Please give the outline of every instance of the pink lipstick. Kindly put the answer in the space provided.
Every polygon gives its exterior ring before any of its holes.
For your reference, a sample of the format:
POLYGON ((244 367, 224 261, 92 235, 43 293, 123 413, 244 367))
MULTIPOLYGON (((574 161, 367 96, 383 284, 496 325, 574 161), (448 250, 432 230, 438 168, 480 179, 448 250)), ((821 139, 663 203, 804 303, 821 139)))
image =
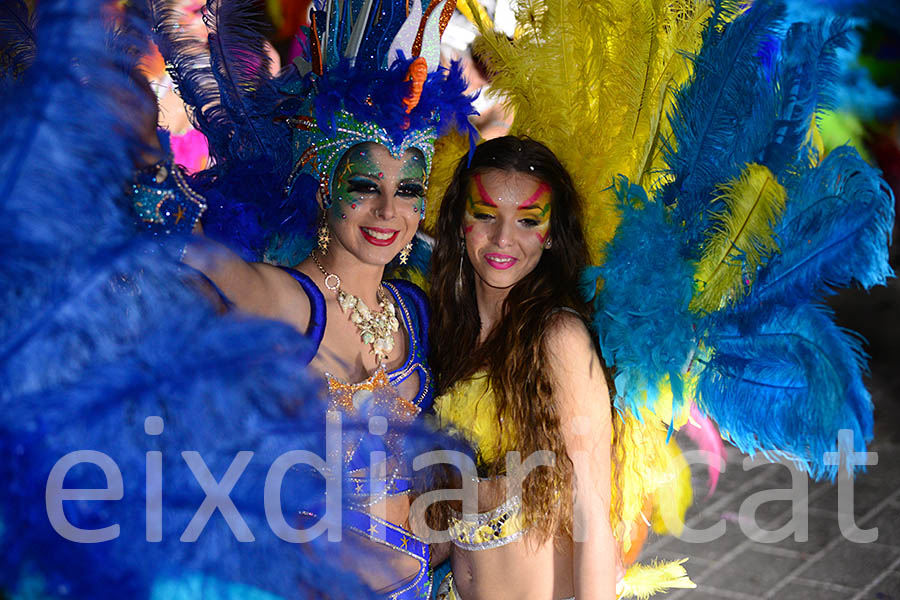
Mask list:
POLYGON ((505 270, 510 268, 518 262, 518 259, 508 255, 496 253, 490 253, 483 256, 485 260, 491 268, 492 267, 499 270, 505 270))

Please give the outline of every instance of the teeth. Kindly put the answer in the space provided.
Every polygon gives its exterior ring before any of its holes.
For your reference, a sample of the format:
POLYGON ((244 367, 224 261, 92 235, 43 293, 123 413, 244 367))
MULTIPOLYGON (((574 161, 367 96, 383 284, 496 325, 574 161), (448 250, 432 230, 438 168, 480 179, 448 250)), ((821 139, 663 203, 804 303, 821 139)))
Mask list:
POLYGON ((492 257, 488 260, 491 260, 493 262, 501 263, 505 263, 512 262, 513 258, 506 258, 492 257))
POLYGON ((387 240, 394 236, 396 232, 380 232, 376 231, 366 228, 362 228, 365 233, 376 239, 383 240, 387 240))

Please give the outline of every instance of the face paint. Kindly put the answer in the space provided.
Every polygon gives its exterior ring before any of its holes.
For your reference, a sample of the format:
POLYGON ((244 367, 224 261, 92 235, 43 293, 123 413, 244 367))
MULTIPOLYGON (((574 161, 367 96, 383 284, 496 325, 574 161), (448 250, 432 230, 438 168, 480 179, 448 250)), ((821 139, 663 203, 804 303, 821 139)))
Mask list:
POLYGON ((365 200, 367 195, 376 192, 381 178, 383 174, 378 165, 371 157, 371 153, 364 149, 357 152, 351 152, 346 155, 338 166, 333 186, 333 196, 335 200, 332 205, 336 214, 343 215, 346 210, 357 210, 365 200))
POLYGON ((496 217, 497 213, 497 204, 485 189, 481 181, 481 174, 475 174, 470 182, 463 227, 465 233, 470 232, 474 226, 479 220, 488 217, 496 217))
POLYGON ((415 151, 405 160, 399 174, 398 194, 403 197, 411 198, 414 202, 413 209, 419 216, 420 220, 425 218, 425 195, 426 189, 424 184, 426 176, 426 169, 424 159, 418 151, 415 151))
POLYGON ((519 220, 527 223, 534 222, 534 229, 540 243, 543 245, 549 232, 550 221, 551 199, 552 193, 551 189, 547 183, 541 182, 533 194, 524 202, 518 206, 517 213, 519 220))

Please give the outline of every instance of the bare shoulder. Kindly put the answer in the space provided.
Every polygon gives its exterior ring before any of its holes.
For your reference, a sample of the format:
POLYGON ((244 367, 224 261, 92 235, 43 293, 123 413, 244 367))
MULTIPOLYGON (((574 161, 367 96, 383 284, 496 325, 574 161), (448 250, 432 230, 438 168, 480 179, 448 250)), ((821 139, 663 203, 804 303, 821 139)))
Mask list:
POLYGON ((595 353, 590 333, 585 322, 578 314, 562 309, 551 316, 545 334, 545 343, 551 360, 557 357, 570 357, 588 358, 595 353))
POLYGON ((560 311, 552 316, 552 320, 548 325, 545 339, 548 365, 553 375, 553 383, 560 408, 564 413, 570 412, 580 414, 587 412, 595 412, 596 407, 608 405, 609 399, 605 375, 586 323, 580 316, 568 311, 560 311))
POLYGON ((282 321, 292 325, 301 332, 305 332, 311 313, 311 306, 309 298, 306 292, 296 279, 287 271, 279 267, 264 263, 252 263, 252 268, 256 271, 260 284, 260 288, 255 296, 254 309, 250 311, 262 316, 282 321))

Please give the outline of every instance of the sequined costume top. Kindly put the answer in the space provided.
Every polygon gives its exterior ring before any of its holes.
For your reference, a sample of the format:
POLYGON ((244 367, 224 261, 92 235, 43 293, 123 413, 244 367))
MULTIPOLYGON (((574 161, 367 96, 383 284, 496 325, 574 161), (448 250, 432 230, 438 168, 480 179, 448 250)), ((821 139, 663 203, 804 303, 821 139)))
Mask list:
MULTIPOLYGON (((357 383, 348 383, 326 373, 332 403, 346 414, 355 415, 375 410, 385 412, 389 419, 409 421, 432 406, 433 398, 431 374, 427 364, 428 347, 427 337, 429 313, 425 295, 417 286, 401 279, 383 282, 397 307, 400 319, 409 339, 407 357, 398 369, 387 371, 382 364, 369 378, 357 383), (403 399, 394 388, 414 375, 418 377, 418 390, 413 400, 403 399)), ((360 439, 345 431, 343 464, 350 475, 345 478, 347 506, 343 512, 343 524, 356 533, 414 558, 419 562, 419 569, 412 580, 384 596, 389 600, 409 600, 431 596, 432 574, 429 567, 430 553, 428 544, 404 528, 369 513, 366 507, 391 495, 403 494, 411 490, 410 479, 396 469, 384 478, 374 478, 364 471, 369 466, 364 452, 357 452, 360 439)), ((287 272, 299 283, 310 301, 310 318, 306 333, 313 343, 305 360, 309 363, 317 354, 323 338, 326 322, 326 307, 323 293, 308 276, 296 270, 285 268, 287 272)), ((390 431, 383 437, 390 447, 393 437, 401 434, 390 431)), ((394 438, 398 451, 402 451, 402 439, 394 438)))
MULTIPOLYGON (((433 401, 433 389, 427 361, 428 348, 426 335, 429 319, 427 300, 423 292, 412 283, 401 279, 382 282, 396 304, 398 313, 409 339, 407 356, 399 368, 388 371, 381 365, 371 376, 360 382, 346 382, 326 372, 330 396, 335 407, 350 416, 379 413, 394 422, 409 422, 423 411, 429 409, 433 401), (395 388, 412 376, 418 377, 418 392, 411 400, 400 397, 395 388)), ((349 433, 345 432, 351 439, 345 438, 344 465, 348 472, 357 476, 349 477, 348 498, 360 504, 368 504, 375 498, 409 491, 411 484, 409 478, 395 469, 374 490, 372 479, 362 472, 369 466, 366 452, 357 452, 362 434, 354 437, 349 433)), ((323 338, 326 322, 326 308, 323 293, 308 276, 294 269, 285 269, 301 286, 310 301, 310 318, 306 334, 312 342, 305 360, 309 362, 316 356, 323 338)), ((391 450, 398 453, 402 451, 402 440, 399 433, 390 431, 384 438, 391 450)))

